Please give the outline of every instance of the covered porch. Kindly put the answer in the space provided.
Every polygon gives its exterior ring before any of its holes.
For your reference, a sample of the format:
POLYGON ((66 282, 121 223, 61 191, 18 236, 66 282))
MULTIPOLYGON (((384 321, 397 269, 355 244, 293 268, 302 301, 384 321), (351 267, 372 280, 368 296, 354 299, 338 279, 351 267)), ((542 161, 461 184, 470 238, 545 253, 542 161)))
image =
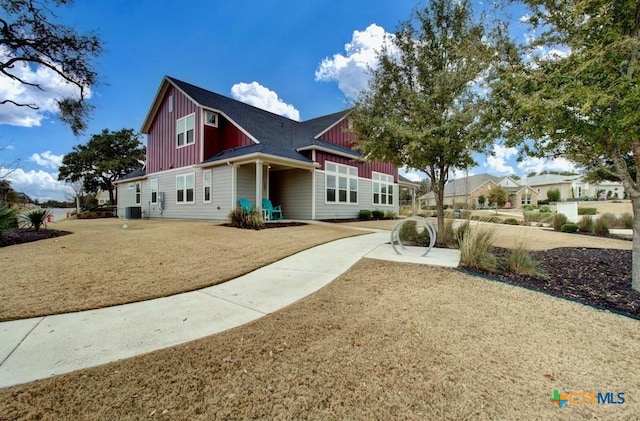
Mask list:
POLYGON ((269 199, 274 207, 281 206, 283 219, 313 219, 315 174, 316 166, 312 163, 307 163, 266 155, 262 155, 226 163, 232 166, 232 208, 238 208, 238 199, 247 199, 268 221, 269 215, 263 208, 263 199, 269 199))

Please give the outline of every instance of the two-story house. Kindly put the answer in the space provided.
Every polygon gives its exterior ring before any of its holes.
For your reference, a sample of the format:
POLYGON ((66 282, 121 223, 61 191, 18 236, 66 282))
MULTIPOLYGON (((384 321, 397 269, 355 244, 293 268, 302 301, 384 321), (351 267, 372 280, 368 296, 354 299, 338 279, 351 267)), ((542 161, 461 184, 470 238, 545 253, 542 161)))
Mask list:
POLYGON ((241 198, 249 199, 258 210, 264 198, 269 198, 274 205, 281 205, 285 219, 314 220, 356 218, 360 209, 377 209, 398 212, 399 186, 415 187, 409 180, 399 180, 398 168, 389 163, 364 161, 359 152, 353 149, 354 135, 349 129, 348 110, 302 122, 289 119, 170 77, 164 77, 141 130, 147 137, 147 160, 144 170, 135 172, 118 181, 118 215, 125 216, 134 209, 144 217, 225 220, 241 198))

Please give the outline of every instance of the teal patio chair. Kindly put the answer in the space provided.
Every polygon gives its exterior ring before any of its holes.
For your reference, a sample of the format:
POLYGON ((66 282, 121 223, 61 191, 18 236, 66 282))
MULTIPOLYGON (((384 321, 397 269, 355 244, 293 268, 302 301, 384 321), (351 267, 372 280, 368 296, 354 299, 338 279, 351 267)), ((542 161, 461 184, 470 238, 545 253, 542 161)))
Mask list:
POLYGON ((250 212, 253 208, 253 206, 249 200, 244 198, 238 199, 238 204, 241 209, 246 212, 250 212))
POLYGON ((282 210, 280 205, 274 207, 269 199, 262 199, 262 209, 266 211, 268 220, 278 220, 283 219, 283 215, 282 210))

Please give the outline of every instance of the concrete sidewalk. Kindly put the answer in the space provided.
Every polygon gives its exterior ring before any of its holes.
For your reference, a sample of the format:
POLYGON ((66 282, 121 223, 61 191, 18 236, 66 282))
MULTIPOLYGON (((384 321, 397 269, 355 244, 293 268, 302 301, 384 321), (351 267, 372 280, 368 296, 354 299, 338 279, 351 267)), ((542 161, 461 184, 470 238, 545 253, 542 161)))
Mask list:
POLYGON ((0 387, 7 387, 49 377, 130 357, 197 339, 242 325, 291 304, 316 291, 342 274, 363 257, 454 267, 459 263, 459 252, 450 250, 433 249, 426 258, 419 255, 425 248, 408 249, 403 256, 397 256, 389 244, 389 232, 385 231, 338 240, 306 250, 228 282, 196 291, 147 301, 94 310, 13 321, 0 323, 0 387))

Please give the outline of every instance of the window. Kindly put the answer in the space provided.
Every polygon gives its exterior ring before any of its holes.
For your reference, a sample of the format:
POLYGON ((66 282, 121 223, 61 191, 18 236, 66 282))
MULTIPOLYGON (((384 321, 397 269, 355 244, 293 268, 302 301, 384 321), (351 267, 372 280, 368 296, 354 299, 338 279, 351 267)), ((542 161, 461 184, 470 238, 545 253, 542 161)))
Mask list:
POLYGON ((195 174, 188 174, 186 175, 179 175, 176 179, 176 183, 177 203, 194 203, 194 198, 195 174))
POLYGON ((326 190, 326 202, 331 203, 349 203, 356 204, 358 199, 358 168, 329 162, 325 162, 326 190))
POLYGON ((157 204, 158 200, 158 180, 156 179, 151 179, 150 181, 151 199, 151 203, 153 204, 157 204))
POLYGON ((392 175, 385 174, 373 172, 372 174, 373 186, 373 205, 393 205, 393 196, 394 188, 393 184, 394 180, 392 175))
POLYGON ((176 128, 177 132, 177 146, 182 147, 191 144, 195 142, 194 134, 195 120, 195 113, 177 120, 176 128))
POLYGON ((206 170, 203 174, 203 202, 206 203, 210 203, 211 201, 211 179, 212 171, 210 170, 206 170))
POLYGON ((173 95, 170 95, 168 99, 168 112, 171 113, 173 112, 173 106, 174 100, 173 95))
POLYGON ((530 194, 523 194, 521 197, 521 204, 524 205, 532 204, 532 195, 530 194))
POLYGON ((214 127, 218 127, 218 114, 208 110, 205 110, 205 116, 204 120, 206 125, 212 126, 214 127))
POLYGON ((135 203, 136 205, 140 205, 141 203, 141 182, 136 182, 135 185, 135 203))

